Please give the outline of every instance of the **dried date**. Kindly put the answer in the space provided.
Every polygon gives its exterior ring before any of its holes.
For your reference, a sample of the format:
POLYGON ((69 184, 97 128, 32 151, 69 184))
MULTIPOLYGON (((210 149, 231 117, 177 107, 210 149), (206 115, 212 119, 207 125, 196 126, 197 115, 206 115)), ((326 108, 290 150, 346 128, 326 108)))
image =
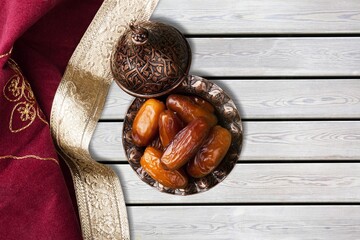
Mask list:
POLYGON ((172 94, 167 97, 166 104, 167 108, 177 113, 182 120, 187 123, 189 123, 195 119, 200 117, 204 117, 211 127, 216 125, 218 120, 214 113, 208 111, 204 108, 197 104, 188 96, 176 94, 172 94))
POLYGON ((164 169, 160 162, 160 157, 162 156, 162 152, 152 147, 147 147, 145 150, 143 155, 140 160, 140 164, 145 171, 155 180, 164 186, 170 188, 176 189, 180 188, 181 189, 186 187, 188 183, 188 179, 184 171, 181 169, 173 171, 164 169))
POLYGON ((231 136, 230 132, 226 129, 218 125, 217 125, 211 129, 209 134, 207 138, 202 146, 196 155, 195 158, 190 161, 187 166, 187 171, 189 175, 195 178, 200 178, 205 176, 213 171, 220 163, 226 154, 230 146, 231 142, 231 136))
POLYGON ((199 117, 191 122, 176 135, 165 150, 164 154, 161 158, 161 162, 167 169, 174 170, 178 169, 184 165, 192 158, 193 158, 205 140, 210 130, 210 126, 204 117, 199 117))
POLYGON ((215 110, 212 104, 201 98, 197 96, 189 96, 190 99, 198 105, 204 109, 212 113, 214 113, 215 110))
POLYGON ((148 99, 141 107, 135 117, 132 127, 132 138, 135 145, 140 146, 145 146, 149 145, 152 140, 154 139, 158 132, 158 121, 160 113, 165 110, 165 104, 159 100, 153 99, 148 99))
POLYGON ((183 128, 183 124, 182 122, 173 111, 167 110, 165 110, 160 114, 159 119, 159 134, 161 142, 163 146, 163 147, 167 147, 168 145, 178 132, 183 128))

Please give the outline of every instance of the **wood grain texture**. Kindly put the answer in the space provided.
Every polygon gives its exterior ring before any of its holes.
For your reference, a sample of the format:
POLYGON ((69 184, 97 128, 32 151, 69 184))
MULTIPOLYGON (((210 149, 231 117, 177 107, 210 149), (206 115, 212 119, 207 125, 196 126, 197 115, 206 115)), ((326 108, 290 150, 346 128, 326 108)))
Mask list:
POLYGON ((193 61, 190 72, 195 75, 204 76, 312 76, 359 76, 360 54, 359 46, 360 44, 360 37, 345 38, 337 37, 318 37, 316 38, 193 38, 189 39, 190 44, 193 52, 193 61))
POLYGON ((345 163, 341 164, 323 163, 289 164, 240 164, 238 163, 233 170, 224 181, 206 192, 187 196, 176 196, 160 192, 143 182, 131 168, 129 164, 108 164, 113 168, 120 178, 127 203, 134 204, 165 204, 170 203, 174 204, 193 203, 273 203, 279 202, 286 203, 298 202, 302 203, 307 202, 358 202, 360 198, 360 163, 345 163))
POLYGON ((210 239, 223 240, 237 239, 256 240, 263 239, 270 240, 289 239, 314 240, 351 240, 358 239, 360 232, 359 224, 360 206, 333 206, 326 206, 231 206, 205 207, 195 206, 173 207, 169 206, 151 207, 128 207, 128 211, 130 218, 131 235, 133 239, 149 240, 188 239, 206 240, 210 239))
MULTIPOLYGON (((289 121, 269 122, 265 121, 263 122, 244 122, 244 143, 242 152, 240 156, 240 160, 278 160, 309 160, 329 161, 334 160, 360 160, 360 122, 356 121, 289 121)), ((109 161, 116 160, 125 161, 125 155, 122 144, 122 123, 110 122, 99 123, 90 145, 90 149, 95 159, 103 161, 109 161)))
POLYGON ((347 33, 351 32, 356 33, 360 33, 360 2, 356 0, 339 1, 327 0, 304 0, 300 1, 294 0, 273 0, 269 1, 259 0, 207 0, 206 2, 199 0, 183 0, 179 2, 175 0, 164 0, 159 2, 158 6, 151 19, 169 22, 178 27, 187 34, 211 34, 215 33, 232 34, 237 34, 242 33, 247 34, 270 33, 347 33))
MULTIPOLYGON (((358 239, 360 235, 359 221, 360 206, 351 204, 358 203, 360 198, 360 120, 360 85, 359 81, 360 71, 360 37, 354 34, 360 34, 360 0, 339 1, 327 0, 270 0, 206 0, 161 0, 151 19, 171 23, 187 35, 193 54, 193 61, 190 73, 201 76, 240 78, 215 81, 235 100, 243 119, 262 119, 262 121, 244 121, 244 145, 239 161, 231 173, 224 181, 207 192, 185 197, 162 193, 142 182, 126 162, 122 144, 122 122, 100 122, 91 143, 90 150, 95 158, 108 163, 120 177, 128 209, 132 239, 198 239, 296 240, 349 240, 358 239), (288 203, 314 203, 326 205, 289 206, 288 203), (348 75, 355 79, 329 79, 348 75), (273 76, 283 80, 267 80, 261 79, 273 76), (331 160, 349 160, 355 162, 339 163, 331 160), (241 163, 261 159, 261 163, 241 163), (349 206, 329 205, 340 202, 349 206), (286 34, 296 34, 303 37, 290 37, 286 34), (355 121, 333 121, 342 118, 355 121), (313 79, 291 80, 292 77, 313 79), (298 164, 299 159, 309 162, 298 164), (265 204, 261 206, 249 205, 257 203, 265 204), (271 203, 280 203, 285 205, 275 206, 271 203), (249 76, 255 79, 243 79, 249 76)), ((102 119, 122 120, 132 98, 113 85, 107 100, 102 119)))
MULTIPOLYGON (((241 114, 242 119, 288 119, 325 118, 330 119, 335 118, 339 119, 343 118, 350 119, 348 118, 360 119, 360 79, 318 79, 298 80, 294 79, 274 80, 260 80, 262 79, 248 80, 244 79, 238 80, 225 80, 221 79, 212 81, 223 88, 233 99, 238 107, 241 114)), ((111 87, 101 119, 123 119, 133 97, 122 91, 115 83, 111 87)))

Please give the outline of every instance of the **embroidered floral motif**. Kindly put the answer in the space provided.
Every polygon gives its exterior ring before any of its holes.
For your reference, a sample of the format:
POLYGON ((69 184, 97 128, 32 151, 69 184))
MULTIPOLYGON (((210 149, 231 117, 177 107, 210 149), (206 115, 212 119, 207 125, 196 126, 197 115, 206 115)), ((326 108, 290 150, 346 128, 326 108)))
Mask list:
MULTIPOLYGON (((10 91, 14 97, 22 97, 20 96, 22 92, 22 90, 21 92, 22 88, 22 87, 19 86, 20 80, 19 76, 13 76, 8 87, 8 91, 10 91)), ((12 100, 8 98, 9 101, 15 101, 13 100, 12 100)))
POLYGON ((46 124, 48 124, 41 110, 38 106, 30 85, 24 77, 16 63, 11 59, 9 59, 8 63, 10 67, 14 72, 14 74, 8 81, 5 85, 3 89, 3 95, 8 101, 16 103, 11 113, 9 125, 10 132, 16 133, 21 131, 25 129, 31 125, 37 117, 46 124))
POLYGON ((17 110, 20 114, 20 118, 22 121, 26 121, 34 118, 35 117, 35 113, 33 109, 32 110, 33 106, 28 103, 25 103, 24 105, 17 108, 17 110))

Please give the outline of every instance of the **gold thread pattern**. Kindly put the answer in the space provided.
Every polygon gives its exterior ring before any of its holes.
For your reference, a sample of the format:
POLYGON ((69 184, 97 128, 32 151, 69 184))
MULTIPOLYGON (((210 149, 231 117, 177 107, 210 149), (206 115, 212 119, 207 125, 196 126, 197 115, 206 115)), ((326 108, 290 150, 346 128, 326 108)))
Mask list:
POLYGON ((0 54, 0 58, 6 57, 10 55, 11 55, 13 48, 12 46, 10 50, 8 50, 10 51, 4 54, 0 54))
POLYGON ((34 121, 37 117, 46 124, 48 124, 44 118, 43 114, 41 110, 38 106, 30 85, 23 75, 15 61, 13 59, 9 59, 8 64, 10 68, 14 71, 14 75, 12 75, 5 85, 3 89, 3 95, 7 101, 11 102, 16 103, 11 112, 9 124, 9 129, 12 133, 16 133, 21 131, 29 127, 34 121), (21 122, 20 126, 15 126, 15 122, 20 122, 18 121, 14 121, 16 117, 21 122))
POLYGON ((67 68, 56 92, 53 103, 50 122, 51 132, 58 152, 61 157, 68 165, 72 175, 75 189, 83 237, 85 240, 96 239, 130 239, 129 228, 125 203, 118 176, 108 167, 98 163, 92 159, 88 149, 91 138, 101 114, 112 79, 110 67, 110 57, 119 37, 124 31, 126 26, 134 19, 141 21, 148 20, 159 0, 121 0, 105 0, 91 23, 69 61, 67 68))
POLYGON ((35 155, 30 155, 18 156, 10 155, 6 155, 4 156, 0 156, 0 159, 12 159, 21 160, 29 158, 31 158, 43 161, 52 161, 56 163, 58 165, 59 165, 58 160, 54 158, 48 157, 42 157, 35 155))

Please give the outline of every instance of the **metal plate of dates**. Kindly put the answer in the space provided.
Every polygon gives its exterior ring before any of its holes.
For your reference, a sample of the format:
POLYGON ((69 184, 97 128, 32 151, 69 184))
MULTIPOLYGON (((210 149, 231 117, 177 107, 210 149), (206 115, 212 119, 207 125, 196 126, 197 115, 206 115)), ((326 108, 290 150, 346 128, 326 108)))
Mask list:
MULTIPOLYGON (((143 98, 136 98, 131 104, 124 119, 123 136, 123 145, 129 164, 140 178, 144 182, 162 192, 178 195, 189 195, 207 191, 221 182, 227 177, 234 167, 239 158, 242 146, 243 130, 240 115, 233 101, 219 86, 212 82, 201 77, 189 75, 185 81, 171 93, 179 93, 187 95, 196 95, 206 100, 214 106, 216 114, 219 120, 218 124, 230 131, 232 136, 232 143, 226 155, 218 167, 212 173, 202 178, 197 179, 189 177, 189 185, 184 189, 171 189, 163 186, 149 176, 142 168, 140 164, 140 159, 144 152, 144 148, 138 147, 132 143, 131 130, 132 124, 137 113, 141 106, 147 100, 143 98)), ((162 98, 164 101, 166 96, 162 98)))

